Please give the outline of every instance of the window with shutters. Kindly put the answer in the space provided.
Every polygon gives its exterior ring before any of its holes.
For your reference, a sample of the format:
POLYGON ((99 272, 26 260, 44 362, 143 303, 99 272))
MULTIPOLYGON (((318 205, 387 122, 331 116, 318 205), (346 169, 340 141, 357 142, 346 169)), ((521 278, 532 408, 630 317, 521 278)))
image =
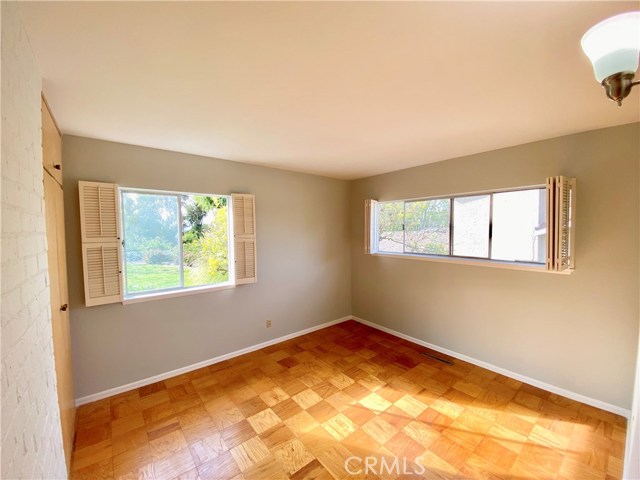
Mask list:
POLYGON ((574 248, 575 180, 563 177, 549 177, 546 185, 515 189, 455 195, 445 197, 379 202, 368 199, 365 204, 365 253, 467 263, 505 266, 509 264, 546 271, 569 271, 575 267, 574 248))
POLYGON ((255 198, 250 194, 215 195, 122 188, 115 184, 80 181, 79 186, 85 304, 91 306, 120 302, 128 303, 157 297, 182 295, 256 282, 257 276, 255 198))

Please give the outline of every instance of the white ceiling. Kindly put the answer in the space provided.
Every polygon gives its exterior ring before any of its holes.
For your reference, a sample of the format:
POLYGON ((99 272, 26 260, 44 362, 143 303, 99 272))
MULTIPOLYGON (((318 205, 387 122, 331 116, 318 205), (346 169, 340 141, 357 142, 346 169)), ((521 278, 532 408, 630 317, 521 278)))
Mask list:
POLYGON ((639 2, 430 2, 416 3, 254 2, 46 2, 22 4, 25 24, 44 77, 44 91, 62 130, 66 133, 343 178, 352 179, 565 134, 639 121, 640 91, 634 91, 621 108, 607 100, 578 44, 582 35, 593 23, 617 13, 640 8, 639 2))

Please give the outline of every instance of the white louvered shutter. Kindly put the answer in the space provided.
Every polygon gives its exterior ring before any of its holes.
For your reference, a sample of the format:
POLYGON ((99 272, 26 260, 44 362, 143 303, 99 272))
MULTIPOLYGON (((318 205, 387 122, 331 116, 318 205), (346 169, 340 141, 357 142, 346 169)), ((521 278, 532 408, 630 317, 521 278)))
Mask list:
POLYGON ((575 220, 576 198, 576 178, 568 178, 563 176, 547 177, 546 185, 547 199, 547 259, 546 264, 547 270, 562 271, 575 268, 575 220))
POLYGON ((364 235, 364 250, 365 254, 372 254, 377 252, 377 226, 376 221, 377 215, 377 201, 369 199, 365 201, 364 235))
POLYGON ((256 283, 257 279, 256 236, 255 199, 253 195, 247 194, 232 194, 233 231, 235 260, 235 272, 236 284, 256 283))
POLYGON ((79 188, 81 211, 82 243, 92 242, 113 241, 118 239, 118 204, 117 185, 106 183, 91 182, 79 181, 79 188))
POLYGON ((79 181, 79 188, 83 263, 84 279, 85 301, 86 306, 92 306, 120 302, 122 298, 122 286, 119 223, 119 206, 117 185, 106 183, 79 181))

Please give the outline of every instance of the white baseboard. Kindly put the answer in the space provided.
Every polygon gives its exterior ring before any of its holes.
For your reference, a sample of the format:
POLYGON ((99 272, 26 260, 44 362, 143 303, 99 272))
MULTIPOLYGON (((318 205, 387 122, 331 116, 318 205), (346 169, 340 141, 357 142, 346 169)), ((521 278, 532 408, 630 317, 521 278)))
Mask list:
POLYGON ((78 406, 100 400, 121 393, 141 387, 179 375, 205 367, 251 352, 294 338, 352 319, 353 317, 349 315, 341 318, 276 338, 251 346, 225 354, 187 366, 130 383, 76 399, 74 403, 78 406))
POLYGON ((488 363, 447 349, 374 323, 354 316, 351 316, 353 320, 376 329, 444 354, 514 379, 542 389, 600 409, 625 417, 629 419, 631 415, 630 410, 602 401, 549 384, 488 363))
POLYGON ((100 400, 115 395, 205 367, 248 353, 352 319, 358 322, 384 332, 472 364, 545 390, 600 409, 623 416, 629 419, 631 415, 630 410, 552 385, 459 353, 447 349, 360 318, 350 315, 344 317, 264 342, 164 373, 76 399, 76 406, 100 400))

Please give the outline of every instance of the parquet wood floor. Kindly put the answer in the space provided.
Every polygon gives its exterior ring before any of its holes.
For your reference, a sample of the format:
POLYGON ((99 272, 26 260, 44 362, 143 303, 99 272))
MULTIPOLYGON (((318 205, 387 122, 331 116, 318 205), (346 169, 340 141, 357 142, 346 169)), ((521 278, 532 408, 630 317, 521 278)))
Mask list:
POLYGON ((424 348, 360 324, 350 321, 233 359, 80 407, 77 413, 77 431, 72 469, 72 479, 294 479, 394 478, 461 479, 621 479, 626 429, 625 418, 564 398, 456 359, 451 367, 421 354, 424 348))

